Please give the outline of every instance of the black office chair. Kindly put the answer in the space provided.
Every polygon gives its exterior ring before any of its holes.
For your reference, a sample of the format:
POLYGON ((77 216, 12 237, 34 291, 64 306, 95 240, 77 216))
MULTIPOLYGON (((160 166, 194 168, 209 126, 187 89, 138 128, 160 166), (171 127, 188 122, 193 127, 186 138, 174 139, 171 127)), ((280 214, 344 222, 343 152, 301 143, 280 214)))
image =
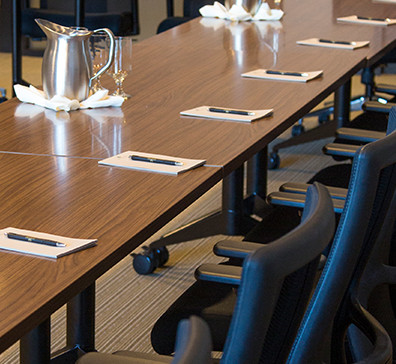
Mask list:
MULTIPOLYGON (((351 323, 355 323, 365 335, 364 348, 354 345, 354 355, 378 360, 381 364, 388 361, 392 348, 388 335, 383 329, 359 303, 361 296, 353 289, 359 286, 359 282, 367 260, 375 244, 387 237, 393 230, 396 213, 393 199, 396 183, 396 132, 396 109, 392 109, 388 125, 388 133, 393 133, 379 140, 362 147, 355 146, 356 153, 352 166, 348 190, 340 188, 330 188, 335 211, 341 214, 336 234, 328 257, 324 268, 324 272, 306 318, 307 322, 301 332, 290 357, 291 363, 317 363, 311 356, 326 353, 332 357, 334 363, 344 363, 346 354, 343 340, 351 323), (367 337, 373 342, 367 351, 367 337), (309 330, 317 330, 318 340, 314 340, 316 336, 309 330), (331 341, 327 340, 330 332, 334 333, 331 341), (323 317, 317 313, 323 313, 323 317)), ((268 243, 265 233, 273 236, 281 233, 274 226, 285 222, 289 223, 289 214, 293 210, 292 222, 287 228, 292 227, 299 214, 291 206, 302 208, 304 204, 306 187, 296 184, 286 184, 285 191, 269 195, 271 203, 287 206, 287 210, 274 209, 275 218, 270 219, 270 223, 265 219, 246 236, 247 240, 268 243)), ((202 299, 196 304, 186 298, 195 291, 195 302, 198 302, 197 296, 204 295, 193 286, 164 314, 154 327, 155 341, 160 339, 165 327, 176 321, 179 315, 184 316, 191 312, 205 311, 208 307, 202 306, 202 299)), ((253 248, 249 244, 232 241, 223 241, 214 248, 218 255, 241 259, 253 248)), ((216 304, 217 311, 230 304, 220 300, 216 304)), ((334 180, 334 174, 331 178, 325 174, 319 176, 334 180)), ((346 180, 341 175, 341 186, 346 180)), ((344 170, 348 172, 348 166, 342 165, 344 170)), ((210 324, 209 318, 204 316, 210 324)))
POLYGON ((320 185, 315 185, 310 191, 301 222, 294 230, 268 245, 244 243, 254 248, 244 260, 242 266, 226 265, 204 265, 198 268, 196 274, 200 279, 189 288, 167 311, 156 323, 151 334, 152 344, 155 350, 162 354, 171 354, 175 331, 177 322, 192 313, 203 317, 209 324, 212 334, 214 350, 223 351, 221 363, 268 363, 274 363, 286 358, 293 341, 312 289, 321 251, 327 246, 333 235, 334 229, 334 213, 327 191, 320 185))
MULTIPOLYGON (((168 14, 168 18, 162 21, 159 25, 157 29, 157 33, 160 33, 179 25, 192 19, 200 16, 199 9, 206 5, 213 5, 213 0, 184 0, 183 5, 183 17, 178 17, 168 14)), ((224 4, 224 0, 219 0, 220 3, 224 4)))
POLYGON ((108 28, 112 30, 115 35, 139 35, 138 0, 127 0, 114 2, 107 0, 78 0, 65 2, 54 0, 40 0, 40 8, 31 8, 29 0, 13 0, 13 22, 12 26, 13 42, 13 50, 12 54, 13 60, 13 84, 28 84, 22 78, 22 44, 25 39, 45 39, 44 34, 33 19, 40 18, 46 19, 55 23, 67 26, 84 26, 89 29, 108 28))
MULTIPOLYGON (((323 342, 327 342, 331 349, 331 362, 340 363, 345 362, 346 353, 341 350, 344 346, 346 334, 348 331, 348 355, 354 360, 359 360, 373 353, 372 346, 362 334, 362 331, 373 340, 378 334, 377 345, 382 345, 382 352, 387 353, 390 347, 381 327, 366 329, 371 319, 371 314, 380 322, 394 342, 396 338, 395 299, 394 286, 396 282, 394 250, 396 246, 396 232, 395 228, 396 208, 395 186, 396 182, 395 162, 395 131, 394 133, 367 145, 361 149, 355 159, 350 173, 359 185, 354 195, 342 193, 342 189, 333 189, 334 197, 343 204, 352 204, 351 200, 355 199, 360 201, 360 208, 364 208, 369 198, 374 208, 373 213, 365 218, 369 221, 370 231, 363 231, 362 226, 357 223, 351 226, 342 218, 333 244, 337 244, 327 259, 327 270, 320 281, 300 333, 300 337, 296 342, 291 357, 298 362, 316 362, 323 351, 323 342), (349 239, 342 241, 342 236, 353 235, 353 230, 360 235, 360 242, 356 245, 349 239), (357 171, 359 163, 371 170, 372 177, 368 178, 357 171), (341 285, 347 286, 347 294, 337 292, 337 287, 341 285), (330 308, 321 308, 324 302, 330 304, 330 308), (356 268, 350 267, 352 261, 357 261, 356 268), (330 344, 329 337, 330 329, 332 333, 330 344), (315 349, 315 345, 320 345, 321 349, 315 349), (336 312, 337 305, 342 309, 336 312)), ((283 204, 298 204, 293 194, 303 194, 303 186, 286 186, 282 189, 286 191, 274 197, 281 200, 283 204)), ((389 115, 388 134, 396 128, 396 110, 394 107, 389 115)), ((336 165, 332 170, 333 178, 341 171, 336 165)), ((390 360, 389 355, 376 358, 382 363, 384 359, 390 360)), ((367 363, 378 362, 372 358, 367 363)), ((346 168, 342 167, 345 173, 346 168)))
POLYGON ((190 319, 182 320, 178 326, 174 357, 166 357, 153 354, 137 353, 125 351, 120 351, 113 354, 106 354, 94 352, 86 354, 79 359, 76 364, 158 364, 162 363, 183 364, 207 364, 211 363, 211 351, 212 347, 209 328, 203 320, 193 315, 190 319))

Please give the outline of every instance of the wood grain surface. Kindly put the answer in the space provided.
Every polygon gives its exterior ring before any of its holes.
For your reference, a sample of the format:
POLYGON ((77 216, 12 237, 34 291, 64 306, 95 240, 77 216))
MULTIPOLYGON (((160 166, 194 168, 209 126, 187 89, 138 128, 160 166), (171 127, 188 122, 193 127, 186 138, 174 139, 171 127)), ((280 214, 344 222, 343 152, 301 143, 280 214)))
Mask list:
MULTIPOLYGON (((200 18, 134 45, 133 72, 125 79, 125 88, 132 96, 120 109, 92 110, 59 113, 12 101, 2 109, 2 119, 0 123, 0 151, 103 158, 131 149, 148 152, 206 159, 209 164, 223 165, 227 174, 235 169, 309 111, 363 67, 367 57, 377 57, 395 44, 396 26, 382 27, 350 25, 337 23, 337 16, 349 15, 361 10, 350 1, 305 0, 297 3, 289 1, 284 2, 285 17, 279 22, 246 22, 234 23, 217 19, 200 18), (275 109, 272 117, 247 124, 179 116, 181 111, 202 105, 211 105, 247 109, 275 109), (241 74, 257 68, 266 68, 301 71, 324 70, 324 76, 305 84, 241 78, 241 74), (338 40, 370 40, 370 47, 350 51, 297 45, 295 41, 311 37, 319 37, 338 40)), ((364 8, 369 1, 363 0, 362 15, 373 14, 372 10, 364 8)), ((113 81, 104 77, 103 82, 110 89, 114 88, 113 81)), ((382 16, 385 11, 375 11, 375 16, 382 16)), ((388 5, 383 8, 396 11, 388 5)))
POLYGON ((9 226, 81 238, 98 238, 97 246, 57 259, 49 259, 3 251, 0 254, 0 352, 5 349, 34 327, 114 265, 189 205, 222 178, 221 169, 203 167, 175 176, 133 171, 125 169, 97 166, 97 160, 71 158, 19 155, 0 153, 0 183, 1 187, 0 228, 9 226))

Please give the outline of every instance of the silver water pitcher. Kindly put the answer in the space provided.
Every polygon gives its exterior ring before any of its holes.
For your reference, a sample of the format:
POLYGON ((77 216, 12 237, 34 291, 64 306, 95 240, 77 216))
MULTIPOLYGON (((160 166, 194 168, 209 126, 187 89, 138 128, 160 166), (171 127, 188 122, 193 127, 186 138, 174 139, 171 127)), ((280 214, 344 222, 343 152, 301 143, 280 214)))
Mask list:
POLYGON ((83 28, 75 28, 62 26, 43 19, 35 19, 36 22, 47 36, 47 45, 43 55, 42 74, 43 89, 48 99, 51 99, 54 95, 64 96, 70 99, 85 100, 89 95, 90 87, 93 80, 103 74, 110 66, 114 57, 114 36, 110 29, 105 28, 92 31, 83 28), (92 60, 89 48, 89 39, 92 34, 98 32, 106 32, 110 39, 109 54, 107 63, 94 75, 93 70, 92 60))
POLYGON ((262 1, 263 0, 225 0, 225 6, 229 11, 231 8, 233 4, 240 6, 253 16, 255 15, 261 5, 262 1))

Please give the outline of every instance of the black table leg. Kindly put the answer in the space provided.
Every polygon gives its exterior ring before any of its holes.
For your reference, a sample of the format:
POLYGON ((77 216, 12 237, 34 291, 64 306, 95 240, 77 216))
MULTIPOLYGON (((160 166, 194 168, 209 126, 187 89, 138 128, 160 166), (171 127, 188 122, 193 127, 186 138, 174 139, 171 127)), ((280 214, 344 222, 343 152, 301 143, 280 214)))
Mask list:
POLYGON ((95 351, 95 283, 94 283, 67 303, 67 326, 66 347, 58 351, 52 355, 51 364, 60 364, 73 363, 86 352, 95 351))
POLYGON ((176 230, 170 233, 165 235, 156 241, 150 244, 150 248, 158 248, 164 246, 220 234, 233 235, 244 235, 253 226, 254 222, 248 217, 244 216, 243 209, 243 166, 224 178, 222 192, 222 209, 217 212, 201 218, 183 226, 176 230))
POLYGON ((247 196, 244 201, 244 208, 245 214, 250 215, 255 214, 260 215, 267 205, 265 201, 267 194, 268 162, 268 147, 265 147, 247 162, 247 196))
POLYGON ((48 319, 27 334, 21 338, 20 343, 20 364, 46 364, 50 363, 50 319, 48 319))

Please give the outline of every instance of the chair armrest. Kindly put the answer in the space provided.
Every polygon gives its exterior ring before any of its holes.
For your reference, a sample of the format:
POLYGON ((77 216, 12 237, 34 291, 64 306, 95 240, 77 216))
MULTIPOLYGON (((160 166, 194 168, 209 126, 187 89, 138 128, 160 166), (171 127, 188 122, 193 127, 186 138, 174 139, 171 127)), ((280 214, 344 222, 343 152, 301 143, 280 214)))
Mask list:
MULTIPOLYGON (((303 183, 289 182, 284 184, 280 186, 280 192, 287 192, 294 193, 303 194, 305 195, 310 184, 303 183)), ((345 200, 348 190, 344 188, 325 186, 329 192, 331 197, 335 199, 341 199, 345 200)))
POLYGON ((367 101, 362 105, 362 109, 366 111, 372 111, 376 112, 389 113, 390 109, 394 106, 396 106, 396 104, 394 103, 388 103, 384 104, 377 101, 367 101))
POLYGON ((386 84, 378 84, 375 86, 375 90, 378 92, 385 93, 392 95, 396 95, 396 85, 386 84))
POLYGON ((235 285, 239 285, 241 280, 242 271, 242 267, 229 265, 211 264, 203 264, 196 269, 195 273, 195 277, 197 280, 201 280, 220 283, 227 284, 235 285))
POLYGON ((351 140, 366 143, 372 142, 382 138, 386 135, 386 133, 361 129, 351 128, 341 127, 343 128, 339 128, 336 132, 336 137, 338 137, 347 140, 351 140))
MULTIPOLYGON (((304 207, 306 195, 298 193, 279 192, 275 192, 267 195, 267 201, 272 204, 275 205, 287 206, 291 207, 302 208, 304 207)), ((342 213, 344 206, 345 200, 336 198, 332 198, 333 205, 335 213, 342 213)))
POLYGON ((263 246, 263 244, 250 242, 246 241, 240 242, 242 241, 228 240, 222 240, 215 244, 213 250, 215 255, 224 257, 244 259, 248 254, 257 249, 263 246))
POLYGON ((353 145, 337 143, 329 143, 322 148, 323 153, 327 155, 337 156, 341 156, 353 158, 356 152, 360 147, 359 145, 353 145))

